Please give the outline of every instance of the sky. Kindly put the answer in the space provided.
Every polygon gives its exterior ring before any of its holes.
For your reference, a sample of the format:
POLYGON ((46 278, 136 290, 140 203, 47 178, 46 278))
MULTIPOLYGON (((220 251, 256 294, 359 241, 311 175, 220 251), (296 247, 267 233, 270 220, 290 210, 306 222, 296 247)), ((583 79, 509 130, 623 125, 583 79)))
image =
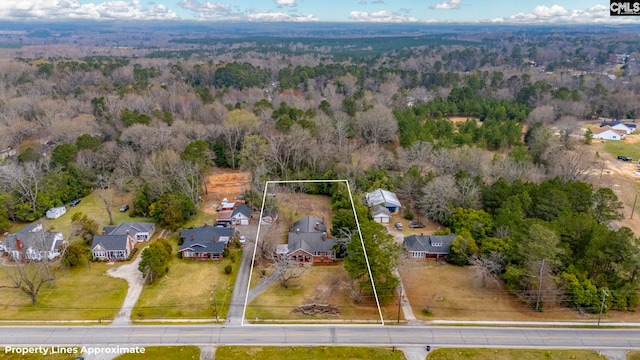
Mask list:
POLYGON ((553 1, 535 0, 323 0, 223 0, 217 1, 193 0, 0 0, 0 20, 63 20, 133 20, 224 22, 228 21, 257 22, 279 21, 304 22, 436 23, 483 23, 524 24, 631 23, 640 24, 640 17, 609 17, 609 2, 598 0, 557 0, 553 1))

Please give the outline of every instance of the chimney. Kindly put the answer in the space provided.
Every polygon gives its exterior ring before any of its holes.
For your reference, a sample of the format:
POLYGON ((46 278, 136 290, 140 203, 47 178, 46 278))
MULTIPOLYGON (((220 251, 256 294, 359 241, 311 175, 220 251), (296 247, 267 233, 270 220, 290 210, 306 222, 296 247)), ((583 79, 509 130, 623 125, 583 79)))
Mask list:
POLYGON ((320 227, 320 223, 318 222, 316 222, 315 225, 315 230, 318 231, 319 231, 320 227))
POLYGON ((204 227, 207 227, 209 225, 206 223, 204 223, 204 227))
POLYGON ((126 230, 126 235, 129 236, 130 235, 130 231, 128 230, 126 230))
POLYGON ((296 230, 296 234, 299 234, 300 233, 300 229, 298 227, 296 230))
POLYGON ((323 241, 326 240, 327 236, 327 234, 328 233, 324 232, 322 234, 322 239, 323 241))
POLYGON ((23 248, 21 242, 21 240, 17 238, 16 239, 16 247, 19 252, 22 252, 23 248))
POLYGON ((194 239, 194 234, 191 234, 190 237, 191 241, 195 240, 194 239))
POLYGON ((103 228, 102 235, 106 235, 106 232, 103 228))
POLYGON ((424 233, 421 233, 420 236, 423 237, 424 235, 424 233))

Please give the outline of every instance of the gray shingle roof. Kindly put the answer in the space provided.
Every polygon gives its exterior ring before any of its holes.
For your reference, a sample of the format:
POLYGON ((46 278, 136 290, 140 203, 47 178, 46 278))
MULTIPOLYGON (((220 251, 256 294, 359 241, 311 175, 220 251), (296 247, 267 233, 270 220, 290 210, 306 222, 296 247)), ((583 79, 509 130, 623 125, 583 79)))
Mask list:
POLYGON ((20 239, 21 244, 24 250, 31 248, 40 251, 45 251, 53 249, 56 250, 60 250, 63 244, 62 234, 58 232, 46 232, 42 231, 42 225, 37 223, 27 225, 15 233, 8 236, 5 242, 5 247, 8 251, 13 250, 17 250, 17 246, 16 239, 20 239), (55 240, 57 236, 59 240, 55 240))
POLYGON ((194 240, 202 242, 206 241, 210 241, 215 238, 217 242, 220 237, 233 237, 235 230, 234 228, 207 226, 201 227, 197 227, 190 229, 185 229, 180 232, 180 237, 184 239, 184 244, 193 237, 194 240))
POLYGON ((333 238, 327 238, 326 235, 321 232, 309 233, 294 233, 289 233, 288 242, 288 246, 289 252, 294 252, 299 250, 303 250, 308 253, 313 255, 317 251, 331 251, 337 240, 333 238))
POLYGON ((106 227, 104 228, 106 233, 109 235, 126 235, 128 230, 132 234, 144 232, 152 232, 155 227, 155 223, 131 222, 124 222, 114 228, 110 227, 108 232, 106 227))
POLYGON ((422 235, 412 235, 404 238, 404 246, 410 251, 423 251, 432 254, 448 254, 453 240, 456 235, 452 233, 447 235, 430 235, 426 236, 422 235))
POLYGON ((218 254, 222 254, 226 243, 217 241, 215 242, 210 239, 195 240, 185 239, 179 250, 181 252, 185 250, 189 250, 195 253, 211 253, 218 254))
POLYGON ((93 238, 91 249, 95 249, 98 245, 108 251, 123 250, 127 250, 127 235, 95 235, 93 238))
POLYGON ((290 231, 291 233, 295 233, 298 229, 300 233, 322 232, 326 232, 326 226, 323 220, 315 216, 307 215, 293 224, 290 231))
POLYGON ((240 204, 234 209, 231 216, 233 217, 237 214, 241 214, 248 218, 250 217, 252 212, 250 208, 246 205, 244 204, 240 204))

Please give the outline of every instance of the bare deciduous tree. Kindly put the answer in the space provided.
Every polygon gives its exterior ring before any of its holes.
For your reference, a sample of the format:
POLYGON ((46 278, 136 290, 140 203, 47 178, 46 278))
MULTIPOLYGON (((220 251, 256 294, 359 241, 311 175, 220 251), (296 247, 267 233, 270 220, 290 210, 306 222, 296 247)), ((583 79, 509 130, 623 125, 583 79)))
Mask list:
POLYGON ((276 254, 273 259, 273 263, 272 265, 274 274, 282 288, 288 288, 290 281, 299 278, 310 268, 311 264, 301 264, 285 255, 280 255, 276 254))
POLYGON ((390 110, 388 108, 381 105, 377 105, 365 112, 359 113, 356 116, 356 121, 362 137, 368 143, 382 144, 391 142, 395 139, 398 129, 398 124, 390 110))
POLYGON ((477 255, 472 258, 470 262, 473 267, 474 277, 480 281, 483 288, 487 288, 491 286, 496 286, 500 284, 499 276, 503 268, 503 257, 501 253, 493 251, 489 254, 482 254, 478 256, 477 255))
POLYGON ((460 195, 454 178, 450 175, 444 175, 436 178, 427 184, 422 190, 423 196, 420 201, 420 207, 424 216, 438 223, 445 223, 452 213, 456 200, 460 195))
POLYGON ((58 276, 59 262, 48 259, 45 255, 39 261, 27 259, 17 261, 11 266, 2 266, 7 277, 11 285, 0 286, 3 288, 14 288, 19 290, 25 294, 30 298, 33 305, 37 305, 38 296, 43 285, 48 283, 52 288, 58 276))
POLYGON ((13 163, 0 167, 0 185, 6 192, 14 192, 24 199, 28 201, 34 214, 37 210, 38 194, 40 194, 42 177, 44 176, 48 165, 47 159, 43 159, 33 162, 27 162, 20 164, 13 163))

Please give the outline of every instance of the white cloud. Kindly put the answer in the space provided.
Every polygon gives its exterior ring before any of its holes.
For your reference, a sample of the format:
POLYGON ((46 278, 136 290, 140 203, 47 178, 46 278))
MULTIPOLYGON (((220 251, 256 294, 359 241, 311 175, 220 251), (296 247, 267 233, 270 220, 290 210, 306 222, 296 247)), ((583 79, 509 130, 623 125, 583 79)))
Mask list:
POLYGON ((447 2, 442 2, 428 8, 432 9, 445 10, 455 9, 459 9, 461 5, 461 0, 450 0, 447 2))
POLYGON ((212 3, 205 1, 201 3, 196 0, 182 0, 177 4, 182 8, 196 12, 201 20, 212 19, 219 19, 224 18, 224 20, 229 20, 241 16, 241 14, 233 13, 232 8, 230 5, 218 2, 212 3))
POLYGON ((176 13, 163 5, 147 6, 142 6, 138 0, 128 1, 108 1, 97 3, 80 4, 77 0, 3 0, 0 4, 0 19, 7 20, 68 20, 72 19, 111 20, 163 20, 178 19, 176 13))
POLYGON ((538 24, 582 23, 636 23, 632 17, 613 17, 609 16, 609 8, 602 5, 596 5, 590 8, 583 10, 579 9, 575 10, 568 10, 562 6, 558 5, 553 5, 549 7, 542 5, 534 7, 530 13, 519 13, 503 18, 495 18, 488 21, 495 23, 527 23, 538 24))
POLYGON ((296 0, 274 0, 275 3, 280 6, 286 6, 293 7, 297 5, 296 2, 296 0))
POLYGON ((368 12, 356 11, 352 11, 348 17, 352 19, 361 22, 369 22, 392 23, 412 22, 416 22, 419 20, 413 17, 410 17, 393 12, 388 11, 368 12))
POLYGON ((370 4, 385 4, 383 0, 375 0, 370 4))
POLYGON ((360 5, 367 5, 367 1, 365 0, 361 0, 357 3, 360 5))
POLYGON ((309 15, 303 14, 288 14, 280 12, 272 12, 264 10, 259 10, 255 12, 247 14, 247 18, 249 21, 262 22, 315 22, 320 20, 314 15, 310 14, 309 15))

